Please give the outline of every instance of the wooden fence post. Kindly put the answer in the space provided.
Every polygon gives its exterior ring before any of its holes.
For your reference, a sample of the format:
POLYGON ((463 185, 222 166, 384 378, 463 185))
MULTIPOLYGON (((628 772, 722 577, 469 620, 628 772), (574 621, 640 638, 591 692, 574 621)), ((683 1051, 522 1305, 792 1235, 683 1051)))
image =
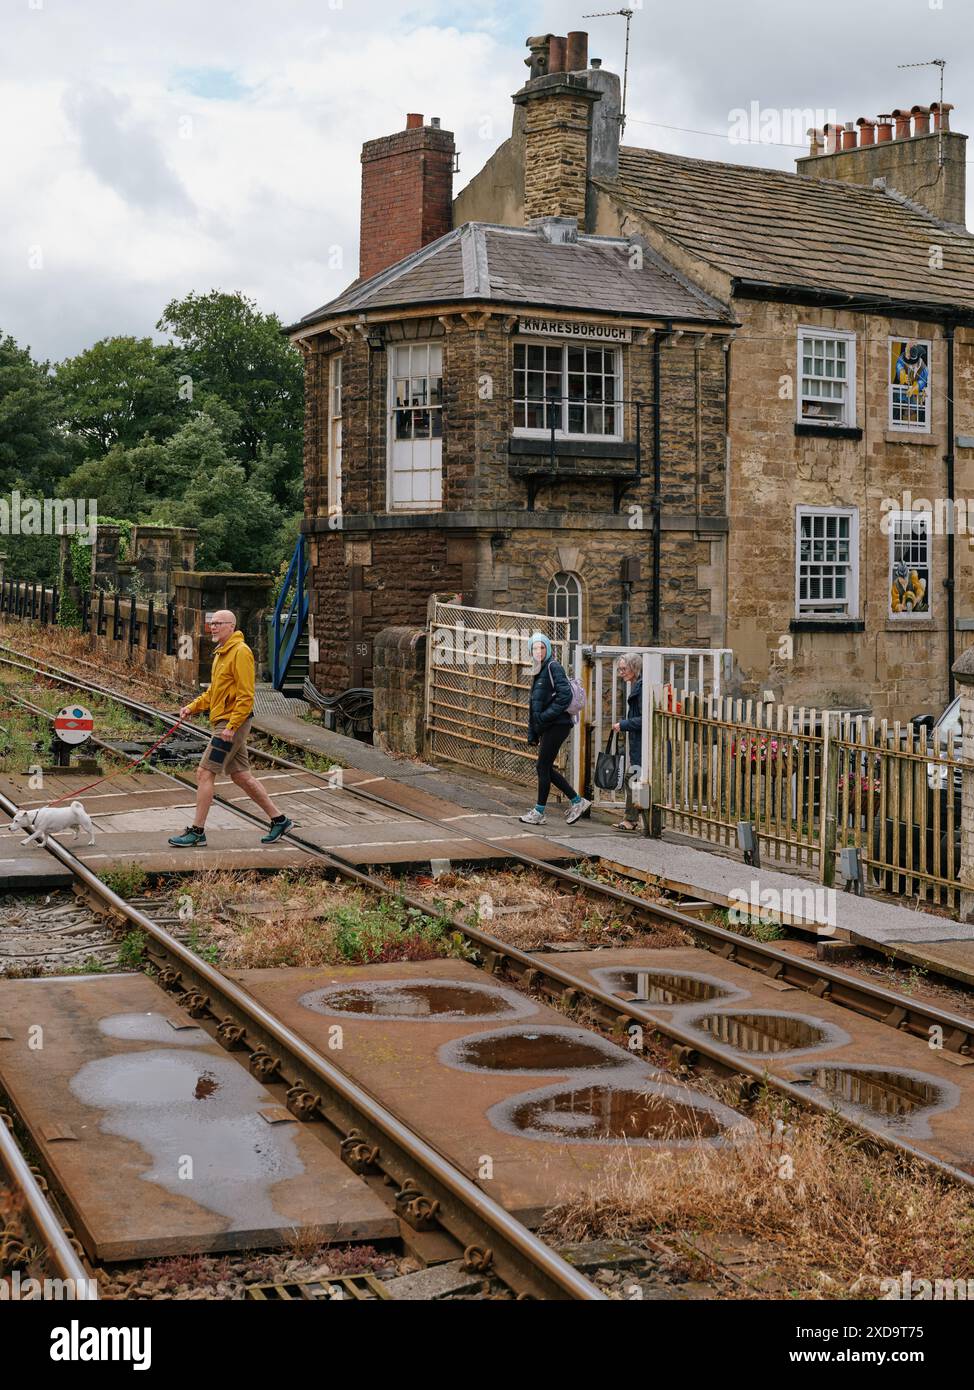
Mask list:
MULTIPOLYGON (((961 806, 959 879, 961 887, 959 907, 959 915, 962 922, 974 920, 974 769, 969 765, 974 759, 974 647, 969 647, 954 664, 953 671, 960 697, 960 715, 962 731, 961 755, 964 761, 961 772, 962 787, 961 806)), ((953 795, 952 780, 953 770, 948 763, 948 802, 953 795)))
POLYGON ((821 881, 828 887, 834 886, 835 874, 835 857, 837 825, 838 777, 839 765, 838 750, 831 745, 833 712, 822 710, 822 766, 820 792, 821 863, 820 868, 821 881))

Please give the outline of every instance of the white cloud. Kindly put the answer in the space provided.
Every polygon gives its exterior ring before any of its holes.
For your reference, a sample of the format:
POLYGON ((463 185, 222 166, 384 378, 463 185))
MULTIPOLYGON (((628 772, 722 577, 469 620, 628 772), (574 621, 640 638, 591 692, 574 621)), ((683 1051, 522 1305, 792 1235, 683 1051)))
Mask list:
MULTIPOLYGON (((466 7, 442 0, 403 6, 388 0, 136 0, 40 0, 42 9, 7 0, 0 64, 0 125, 6 140, 0 171, 0 330, 54 359, 78 351, 98 337, 119 332, 150 333, 167 300, 193 290, 242 289, 289 322, 338 293, 357 273, 360 148, 364 140, 403 128, 408 110, 437 116, 456 133, 463 185, 511 129, 511 95, 525 78, 523 39, 529 34, 588 24, 593 54, 620 71, 624 21, 567 16, 563 0, 499 0, 466 7), (341 247, 342 267, 328 265, 334 247, 341 247), (43 268, 28 268, 38 247, 43 268)), ((756 99, 765 107, 836 107, 842 120, 935 96, 935 71, 898 72, 896 63, 947 54, 947 95, 958 100, 955 129, 971 126, 962 102, 974 75, 959 0, 936 12, 915 0, 819 0, 814 11, 767 0, 729 7, 724 0, 698 0, 681 6, 646 5, 633 16, 628 141, 708 158, 792 168, 795 150, 750 146, 663 128, 668 125, 726 132, 729 112, 756 99)))

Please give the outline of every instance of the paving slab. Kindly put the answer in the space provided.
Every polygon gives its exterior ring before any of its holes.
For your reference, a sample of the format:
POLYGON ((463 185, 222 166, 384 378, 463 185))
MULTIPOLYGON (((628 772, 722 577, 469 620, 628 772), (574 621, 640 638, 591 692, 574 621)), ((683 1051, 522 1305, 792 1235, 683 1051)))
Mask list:
POLYGON ((696 1145, 737 1143, 754 1132, 743 1117, 662 1075, 624 1049, 568 1024, 562 1015, 513 990, 497 984, 465 961, 437 960, 362 967, 287 968, 231 972, 234 979, 449 1158, 475 1183, 528 1224, 535 1224, 556 1201, 588 1191, 615 1158, 636 1162, 650 1154, 685 1152, 696 1145))
MULTIPOLYGON (((271 771, 254 772, 273 800, 292 817, 302 837, 358 866, 389 864, 424 866, 433 858, 456 860, 503 859, 518 849, 552 860, 572 859, 574 853, 528 832, 505 816, 460 812, 448 802, 357 769, 342 769, 349 787, 334 786, 311 772, 271 771), (396 803, 392 808, 372 803, 354 793, 359 784, 396 803), (432 815, 447 821, 447 830, 424 823, 416 815, 432 815)), ((175 784, 153 772, 124 774, 84 792, 81 798, 95 826, 96 846, 67 834, 61 842, 97 873, 130 861, 152 874, 190 872, 200 869, 306 869, 308 854, 285 841, 269 847, 259 844, 265 828, 240 820, 233 808, 254 812, 254 802, 228 778, 217 779, 216 791, 230 806, 214 805, 207 823, 207 848, 175 850, 166 841, 194 820, 195 798, 193 786, 175 784)), ((40 847, 22 847, 23 837, 0 830, 0 878, 8 887, 50 887, 70 883, 68 872, 40 847)), ((47 781, 42 793, 30 787, 27 775, 0 776, 0 790, 19 806, 32 809, 81 792, 91 781, 91 775, 71 774, 47 781)))
POLYGON ((398 1235, 398 1221, 370 1190, 313 1132, 283 1109, 282 1088, 264 1086, 143 974, 0 981, 0 1084, 24 1117, 33 1143, 68 1199, 72 1222, 92 1259, 116 1260, 283 1245, 295 1231, 320 1230, 326 1240, 371 1240, 398 1235))
MULTIPOLYGON (((825 887, 799 873, 765 868, 756 869, 740 860, 669 840, 617 834, 606 828, 606 833, 581 836, 573 832, 553 836, 558 843, 663 878, 687 891, 729 906, 740 899, 733 894, 758 899, 765 888, 773 890, 790 910, 783 914, 785 919, 813 931, 824 900, 825 887)), ((870 897, 838 891, 834 892, 835 928, 826 935, 873 945, 907 943, 974 942, 974 924, 959 923, 950 918, 870 897)))
POLYGON ((719 1041, 782 1078, 803 1084, 847 1114, 881 1132, 901 1137, 941 1159, 974 1174, 974 1061, 930 1046, 929 1042, 762 975, 712 953, 690 947, 658 949, 614 948, 548 957, 562 970, 630 1000, 638 990, 641 972, 649 1002, 640 1006, 661 1019, 670 1019, 706 1040, 719 1041))

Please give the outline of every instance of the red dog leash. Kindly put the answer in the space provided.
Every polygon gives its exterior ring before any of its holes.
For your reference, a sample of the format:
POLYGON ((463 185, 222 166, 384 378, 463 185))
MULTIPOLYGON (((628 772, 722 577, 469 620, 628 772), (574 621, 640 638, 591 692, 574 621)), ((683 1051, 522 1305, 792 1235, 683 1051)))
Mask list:
POLYGON ((130 772, 146 759, 170 737, 183 721, 180 716, 176 721, 155 744, 126 767, 100 778, 84 787, 72 791, 48 803, 48 807, 54 806, 70 798, 75 799, 93 787, 122 775, 130 772))

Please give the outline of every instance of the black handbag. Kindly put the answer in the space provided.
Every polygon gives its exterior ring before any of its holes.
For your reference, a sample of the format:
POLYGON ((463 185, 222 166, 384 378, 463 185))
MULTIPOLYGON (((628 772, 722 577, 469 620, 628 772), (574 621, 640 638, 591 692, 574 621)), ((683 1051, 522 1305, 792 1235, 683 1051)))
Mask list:
POLYGON ((625 772, 625 755, 621 752, 615 752, 616 734, 614 730, 609 737, 605 750, 598 754, 594 777, 595 784, 601 789, 607 791, 618 791, 623 787, 625 772))

